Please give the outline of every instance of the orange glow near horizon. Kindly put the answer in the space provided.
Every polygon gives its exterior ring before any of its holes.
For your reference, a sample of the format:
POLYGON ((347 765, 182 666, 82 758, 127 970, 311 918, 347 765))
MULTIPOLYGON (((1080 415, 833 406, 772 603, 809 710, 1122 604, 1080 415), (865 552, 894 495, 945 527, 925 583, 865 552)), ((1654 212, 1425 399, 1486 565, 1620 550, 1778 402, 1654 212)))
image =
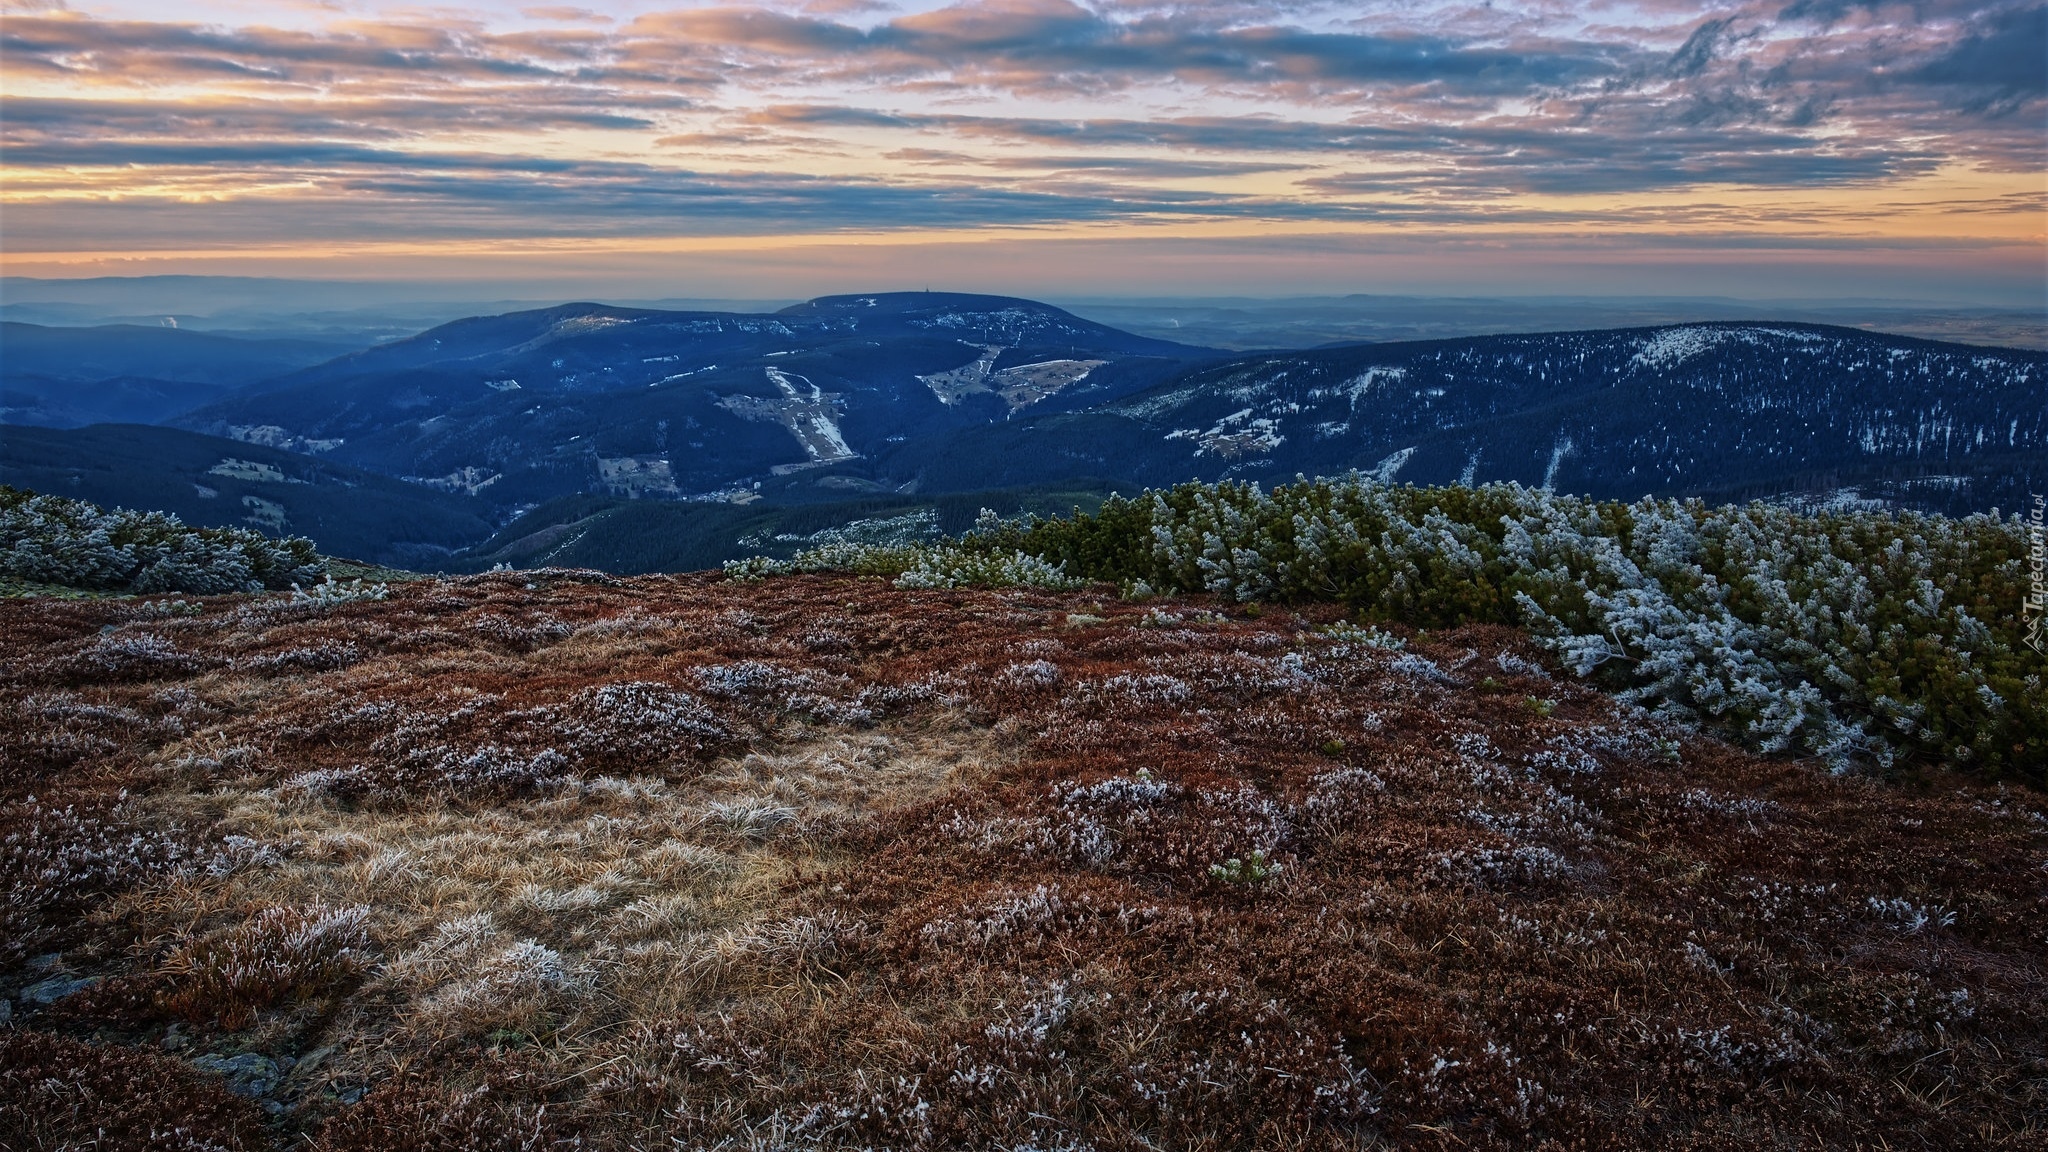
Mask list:
POLYGON ((1768 296, 1796 266, 1812 292, 1926 285, 1959 297, 2040 300, 2048 232, 2039 71, 2029 8, 1992 3, 1964 15, 1868 15, 1802 24, 1762 2, 1709 20, 1652 4, 1614 6, 1597 26, 1548 8, 1497 12, 1426 4, 1387 11, 1216 3, 1089 10, 1056 0, 907 3, 853 20, 777 3, 641 11, 608 26, 477 7, 457 17, 355 4, 345 18, 294 8, 266 27, 234 3, 188 5, 172 17, 140 17, 113 1, 68 13, 14 0, 7 13, 0 273, 55 277, 265 268, 297 276, 494 276, 513 264, 538 281, 613 266, 643 281, 662 257, 707 257, 727 281, 783 284, 782 257, 811 256, 835 273, 887 275, 920 253, 999 249, 1033 282, 1055 282, 1061 252, 1110 253, 1125 290, 1188 290, 1180 251, 1219 252, 1266 290, 1301 274, 1318 285, 1386 288, 1433 246, 1432 284, 1480 290, 1503 268, 1566 278, 1554 291, 1656 290, 1651 271, 1669 262, 1674 293, 1702 266, 1729 270, 1715 287, 1768 296), (1853 81, 1876 53, 1903 79, 1879 90, 1853 81), (1300 246, 1328 241, 1320 267, 1300 246))

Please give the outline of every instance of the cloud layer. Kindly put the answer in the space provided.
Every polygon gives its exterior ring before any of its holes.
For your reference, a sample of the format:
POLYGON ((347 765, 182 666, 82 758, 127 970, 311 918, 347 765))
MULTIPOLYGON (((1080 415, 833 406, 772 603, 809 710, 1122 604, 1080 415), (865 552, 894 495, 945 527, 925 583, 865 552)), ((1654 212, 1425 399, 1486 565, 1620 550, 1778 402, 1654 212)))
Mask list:
POLYGON ((1745 3, 1698 9, 1668 0, 1524 4, 1005 0, 894 6, 862 2, 683 6, 615 19, 570 7, 336 16, 311 5, 265 27, 237 7, 174 21, 15 2, 0 29, 0 140, 6 162, 9 252, 380 239, 619 237, 1132 226, 1396 228, 1639 227, 1728 239, 1796 228, 1832 237, 1897 233, 1901 209, 1955 240, 2038 237, 2048 91, 2048 8, 2037 0, 1745 3))

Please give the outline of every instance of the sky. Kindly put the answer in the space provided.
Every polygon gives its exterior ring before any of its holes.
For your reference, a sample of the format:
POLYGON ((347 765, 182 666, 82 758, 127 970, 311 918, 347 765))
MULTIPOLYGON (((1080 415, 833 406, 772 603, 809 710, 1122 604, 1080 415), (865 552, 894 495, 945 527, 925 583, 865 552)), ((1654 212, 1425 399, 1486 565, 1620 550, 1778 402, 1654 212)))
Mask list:
POLYGON ((2039 306, 2048 280, 2048 6, 2037 0, 1853 0, 1323 3, 1319 0, 630 1, 591 8, 488 3, 390 4, 349 0, 0 0, 0 271, 16 277, 182 274, 485 280, 517 288, 608 286, 615 294, 779 297, 912 287, 1047 294, 1207 296, 1347 292, 1865 297, 2039 306))

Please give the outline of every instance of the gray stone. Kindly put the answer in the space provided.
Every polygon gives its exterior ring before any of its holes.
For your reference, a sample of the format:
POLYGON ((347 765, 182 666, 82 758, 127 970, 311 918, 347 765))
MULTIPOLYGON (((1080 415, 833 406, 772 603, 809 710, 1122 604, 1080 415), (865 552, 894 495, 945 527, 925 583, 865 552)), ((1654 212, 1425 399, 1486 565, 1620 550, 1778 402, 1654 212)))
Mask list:
POLYGON ((233 1056, 225 1056, 209 1053, 196 1058, 192 1061, 194 1068, 223 1076, 230 1091, 242 1096, 252 1098, 267 1097, 275 1091, 282 1077, 276 1061, 256 1053, 245 1053, 233 1056))
POLYGON ((11 1023, 12 1011, 12 1001, 5 998, 0 998, 0 1027, 5 1027, 11 1023))
POLYGON ((47 1005, 102 982, 99 977, 74 978, 62 976, 55 976, 31 985, 23 990, 20 995, 25 1004, 47 1005))
POLYGON ((297 1080, 309 1077, 324 1061, 337 1050, 332 1046, 322 1046, 298 1058, 291 1068, 289 1079, 297 1080))

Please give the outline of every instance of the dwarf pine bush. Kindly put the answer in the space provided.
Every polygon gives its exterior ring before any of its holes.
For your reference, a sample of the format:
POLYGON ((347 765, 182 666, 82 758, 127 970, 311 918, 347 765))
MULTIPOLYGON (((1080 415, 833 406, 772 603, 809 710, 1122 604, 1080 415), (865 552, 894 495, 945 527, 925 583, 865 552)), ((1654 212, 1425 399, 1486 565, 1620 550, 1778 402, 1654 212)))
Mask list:
POLYGON ((898 545, 851 542, 834 542, 798 552, 787 561, 761 555, 727 562, 723 566, 726 577, 736 579, 756 579, 767 576, 803 573, 838 572, 894 578, 919 562, 925 548, 915 545, 898 545))
POLYGON ((1595 502, 1504 484, 1473 488, 1390 488, 1355 476, 1264 490, 1248 484, 1187 485, 1108 505, 1098 515, 1026 526, 1012 545, 1094 576, 1239 599, 1333 599, 1356 606, 1364 616, 1428 625, 1491 621, 1529 626, 1577 675, 1601 678, 1628 698, 1672 717, 1719 727, 1761 750, 1817 754, 1833 764, 1933 760, 2040 779, 2048 754, 2048 661, 2022 643, 2025 537, 2015 520, 1867 512, 1808 515, 1761 503, 1715 509, 1697 501, 1595 502))
POLYGON ((1592 501, 1509 484, 1396 489, 1357 474, 1266 489, 1247 483, 1192 484, 1107 501, 1096 514, 1008 523, 985 517, 973 532, 905 561, 897 576, 940 570, 969 577, 977 568, 953 553, 981 553, 992 564, 1033 556, 1063 581, 1098 580, 1161 593, 1210 593, 1235 601, 1334 601, 1353 607, 1360 619, 1432 627, 1487 621, 1527 627, 1571 670, 1669 718, 1713 728, 1761 751, 1816 755, 1836 768, 1932 763, 2048 783, 2048 660, 2024 643, 2027 538, 2017 519, 1861 511, 1801 512, 1763 503, 1714 508, 1695 500, 1592 501))
POLYGON ((1207 873, 1211 878, 1232 884, 1249 885, 1261 883, 1277 875, 1281 871, 1280 866, 1269 861, 1262 851, 1254 850, 1248 858, 1233 857, 1223 862, 1210 865, 1207 873))
POLYGON ((895 579, 897 588, 950 588, 966 586, 1003 587, 1031 587, 1064 590, 1082 587, 1087 581, 1068 575, 1063 563, 1051 563, 1020 550, 1004 554, 969 548, 942 547, 924 549, 913 565, 895 579))
POLYGON ((0 486, 0 578, 101 591, 216 593, 281 589, 311 582, 326 571, 311 541, 297 537, 274 539, 252 529, 191 527, 171 514, 103 509, 88 502, 0 486))
POLYGON ((297 582, 292 584, 291 604, 304 607, 331 608, 358 602, 382 601, 388 597, 388 585, 381 583, 367 583, 360 578, 346 583, 335 582, 331 574, 322 582, 303 589, 297 582))
POLYGON ((890 578, 898 588, 1027 587, 1067 590, 1083 586, 1087 580, 1067 575, 1064 566, 1019 550, 1002 555, 977 546, 943 543, 931 545, 888 545, 834 544, 796 554, 788 561, 761 556, 726 562, 724 572, 731 579, 749 579, 796 573, 841 572, 890 578))

